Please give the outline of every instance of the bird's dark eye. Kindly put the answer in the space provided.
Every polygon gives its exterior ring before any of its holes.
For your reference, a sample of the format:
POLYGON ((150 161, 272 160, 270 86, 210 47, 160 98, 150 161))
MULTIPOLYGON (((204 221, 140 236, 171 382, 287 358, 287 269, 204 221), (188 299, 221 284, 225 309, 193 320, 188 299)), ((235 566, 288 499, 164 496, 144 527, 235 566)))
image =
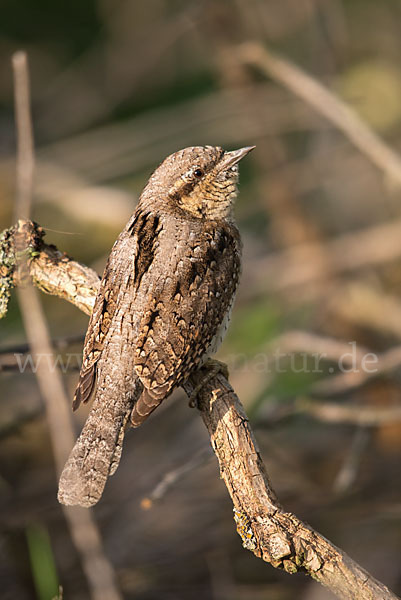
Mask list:
POLYGON ((198 168, 196 169, 195 169, 193 173, 195 176, 195 177, 199 178, 203 177, 204 173, 204 171, 202 169, 198 168))

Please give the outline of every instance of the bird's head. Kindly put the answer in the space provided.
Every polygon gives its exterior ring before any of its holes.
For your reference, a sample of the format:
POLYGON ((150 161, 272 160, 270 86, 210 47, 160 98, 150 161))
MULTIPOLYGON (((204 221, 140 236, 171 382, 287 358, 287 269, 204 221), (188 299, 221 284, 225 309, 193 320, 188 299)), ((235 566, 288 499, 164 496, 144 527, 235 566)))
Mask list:
POLYGON ((232 206, 237 194, 238 170, 238 162, 252 150, 254 146, 246 147, 233 151, 224 151, 221 147, 205 146, 197 146, 183 149, 167 157, 154 173, 149 181, 149 185, 157 189, 158 193, 162 192, 164 203, 167 195, 167 202, 174 209, 178 209, 196 218, 211 219, 230 218, 232 214, 232 206))

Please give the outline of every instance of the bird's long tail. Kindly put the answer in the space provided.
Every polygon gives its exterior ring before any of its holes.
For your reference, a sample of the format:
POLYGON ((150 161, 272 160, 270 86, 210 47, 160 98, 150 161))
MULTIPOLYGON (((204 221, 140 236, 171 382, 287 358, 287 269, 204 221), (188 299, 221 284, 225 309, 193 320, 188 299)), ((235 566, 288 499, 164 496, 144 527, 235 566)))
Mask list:
POLYGON ((121 456, 125 427, 129 419, 132 409, 142 390, 142 385, 138 380, 133 389, 123 397, 106 399, 102 396, 97 394, 87 420, 62 472, 59 483, 58 499, 60 503, 68 505, 79 505, 85 507, 89 507, 95 504, 101 497, 108 477, 114 473, 118 466, 121 456))

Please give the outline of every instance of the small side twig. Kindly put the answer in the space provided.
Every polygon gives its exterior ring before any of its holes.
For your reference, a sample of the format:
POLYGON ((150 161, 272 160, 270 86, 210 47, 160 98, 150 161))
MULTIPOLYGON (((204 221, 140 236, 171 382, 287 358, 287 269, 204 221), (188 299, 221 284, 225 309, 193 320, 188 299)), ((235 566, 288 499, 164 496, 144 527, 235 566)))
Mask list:
POLYGON ((162 499, 169 489, 177 483, 184 476, 207 461, 211 456, 209 448, 203 448, 182 465, 166 473, 154 488, 148 496, 143 498, 141 502, 141 507, 145 510, 150 509, 154 503, 162 499))

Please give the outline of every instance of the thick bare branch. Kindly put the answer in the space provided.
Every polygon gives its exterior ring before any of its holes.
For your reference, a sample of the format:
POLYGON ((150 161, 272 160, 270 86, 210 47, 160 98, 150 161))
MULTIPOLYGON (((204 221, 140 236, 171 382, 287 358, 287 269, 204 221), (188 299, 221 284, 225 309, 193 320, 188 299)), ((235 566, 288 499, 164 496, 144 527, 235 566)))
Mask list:
MULTIPOLYGON (((219 462, 220 472, 232 499, 237 530, 242 539, 244 547, 275 567, 282 568, 289 573, 304 572, 332 590, 340 598, 388 600, 397 597, 383 585, 377 581, 342 551, 291 513, 286 513, 279 503, 273 490, 258 449, 256 441, 241 403, 226 379, 220 373, 199 392, 199 407, 204 422, 210 434, 212 446, 219 462)), ((192 377, 185 390, 190 393, 202 376, 201 372, 192 377)))
POLYGON ((32 221, 20 220, 15 226, 3 232, 0 238, 0 273, 1 277, 0 286, 0 318, 5 315, 10 289, 21 284, 27 275, 22 267, 24 263, 23 258, 27 260, 28 271, 33 283, 44 292, 61 297, 70 302, 87 314, 91 313, 95 296, 93 290, 97 290, 100 282, 98 275, 91 269, 69 258, 66 254, 59 251, 55 246, 44 243, 43 238, 45 234, 43 229, 32 221))
MULTIPOLYGON (((199 409, 210 435, 213 448, 219 463, 221 475, 232 499, 237 530, 246 548, 267 562, 290 573, 302 571, 329 588, 339 597, 360 600, 396 600, 396 596, 382 584, 365 571, 342 551, 294 515, 285 511, 281 506, 272 488, 250 426, 242 405, 224 375, 218 374, 203 386, 199 394, 199 409)), ((31 231, 29 269, 33 280, 41 289, 65 298, 86 312, 90 312, 98 289, 98 277, 94 272, 70 259, 53 248, 56 258, 56 263, 45 259, 49 248, 43 242, 42 235, 36 236, 32 233, 40 229, 31 222, 20 222, 17 229, 31 231), (85 294, 69 293, 66 289, 85 289, 85 294), (63 276, 59 278, 57 260, 61 265, 63 276), (34 239, 38 240, 38 247, 32 246, 34 239)), ((184 387, 189 395, 203 377, 201 372, 191 377, 184 387)))

